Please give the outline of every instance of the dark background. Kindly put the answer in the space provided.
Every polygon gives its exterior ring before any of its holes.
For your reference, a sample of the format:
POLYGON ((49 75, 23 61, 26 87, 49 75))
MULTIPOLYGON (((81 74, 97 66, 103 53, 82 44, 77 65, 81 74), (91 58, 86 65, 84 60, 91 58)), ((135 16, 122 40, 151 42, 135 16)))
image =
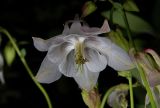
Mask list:
MULTIPOLYGON (((61 33, 63 29, 63 25, 65 21, 70 20, 74 18, 75 14, 81 15, 82 8, 86 0, 0 0, 0 25, 8 30, 14 38, 16 38, 17 42, 23 41, 27 41, 28 43, 24 45, 19 45, 20 48, 25 48, 27 52, 26 59, 29 65, 32 70, 34 75, 36 74, 42 61, 46 54, 45 52, 40 52, 35 49, 33 45, 32 38, 33 36, 40 37, 46 39, 61 33)), ((5 64, 4 72, 6 83, 5 85, 0 85, 0 108, 47 108, 46 102, 42 94, 32 81, 25 69, 18 56, 16 56, 16 59, 10 67, 5 64)), ((77 85, 72 78, 68 78, 63 76, 60 80, 50 84, 42 84, 48 93, 51 99, 54 108, 87 108, 83 102, 81 96, 81 92, 77 85)), ((147 43, 145 47, 150 47, 154 49, 159 53, 159 44, 160 18, 160 10, 159 8, 160 4, 160 0, 137 0, 135 1, 138 6, 140 10, 139 16, 140 16, 150 23, 154 28, 157 35, 153 37, 147 34, 141 34, 142 37, 147 43)), ((126 82, 125 78, 118 77, 115 71, 108 66, 100 75, 99 79, 99 83, 100 93, 103 95, 108 88, 121 82, 126 82)), ((85 20, 92 26, 100 26, 103 22, 104 18, 101 16, 100 12, 110 8, 110 4, 107 2, 102 2, 98 1, 96 4, 99 8, 94 13, 86 17, 85 20)), ((2 51, 8 39, 3 36, 1 50, 2 51)))

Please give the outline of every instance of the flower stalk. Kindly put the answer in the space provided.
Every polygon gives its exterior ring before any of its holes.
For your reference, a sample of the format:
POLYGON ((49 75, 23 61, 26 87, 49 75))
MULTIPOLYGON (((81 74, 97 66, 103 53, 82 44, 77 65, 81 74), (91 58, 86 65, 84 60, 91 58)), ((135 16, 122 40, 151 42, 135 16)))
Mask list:
POLYGON ((28 73, 31 78, 36 85, 43 94, 47 102, 48 106, 48 108, 52 108, 52 105, 49 97, 47 93, 44 88, 39 84, 41 83, 38 83, 35 79, 34 75, 33 75, 31 70, 28 65, 23 55, 16 44, 14 40, 10 34, 7 30, 1 27, 0 28, 0 32, 6 35, 10 41, 17 53, 20 58, 20 59, 28 73))
MULTIPOLYGON (((126 26, 127 32, 128 35, 127 35, 129 39, 129 48, 135 47, 134 44, 132 37, 131 28, 130 30, 129 24, 127 18, 127 16, 124 9, 122 11, 124 21, 126 26)), ((127 78, 129 82, 129 86, 130 98, 130 102, 131 108, 134 108, 134 103, 133 90, 132 77, 131 73, 129 73, 129 77, 127 77, 127 78)))
POLYGON ((129 76, 127 78, 129 82, 129 86, 130 98, 130 107, 133 108, 134 108, 134 103, 133 90, 133 86, 131 74, 129 71, 129 76))
POLYGON ((151 104, 152 108, 157 108, 156 105, 156 103, 155 103, 153 95, 149 85, 149 82, 147 80, 144 72, 140 65, 136 62, 136 65, 139 72, 142 80, 147 91, 147 93, 149 97, 151 104))
MULTIPOLYGON (((156 108, 156 106, 153 95, 152 94, 151 90, 149 86, 149 84, 146 78, 143 70, 137 62, 136 61, 136 65, 141 77, 141 78, 143 81, 148 94, 148 96, 149 96, 152 108, 156 108)), ((123 17, 126 25, 128 37, 129 39, 130 48, 134 47, 135 49, 134 43, 132 39, 131 31, 129 25, 126 14, 124 8, 123 10, 123 17)), ((130 92, 131 94, 131 91, 130 92)))
POLYGON ((128 80, 129 84, 130 100, 130 108, 134 108, 134 104, 133 91, 133 86, 131 74, 131 71, 122 71, 118 73, 118 75, 124 77, 128 80))
POLYGON ((127 34, 127 35, 129 39, 129 46, 130 48, 135 47, 134 44, 132 37, 131 28, 130 30, 129 24, 127 18, 127 16, 124 9, 122 11, 124 21, 126 26, 127 34))

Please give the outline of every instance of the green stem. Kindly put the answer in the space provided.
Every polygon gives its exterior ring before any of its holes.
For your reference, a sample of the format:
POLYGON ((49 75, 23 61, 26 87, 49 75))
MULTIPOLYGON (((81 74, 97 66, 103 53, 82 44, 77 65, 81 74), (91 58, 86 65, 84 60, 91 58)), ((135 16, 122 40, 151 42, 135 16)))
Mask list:
MULTIPOLYGON (((140 73, 141 78, 143 81, 146 89, 151 102, 151 104, 152 108, 156 108, 156 106, 152 93, 148 82, 145 76, 144 72, 141 67, 140 67, 138 63, 136 63, 138 70, 140 73)), ((123 11, 123 15, 127 30, 127 33, 129 38, 130 44, 130 48, 134 47, 135 49, 135 46, 131 36, 131 32, 127 18, 124 8, 123 11)))
MULTIPOLYGON (((129 46, 130 48, 134 47, 134 43, 132 39, 132 35, 129 24, 127 18, 127 16, 124 9, 121 11, 123 12, 123 16, 124 20, 127 30, 127 32, 129 40, 129 46)), ((130 74, 128 78, 129 83, 130 95, 130 101, 131 105, 130 103, 131 107, 132 108, 134 108, 134 104, 133 91, 132 82, 132 78, 131 73, 128 74, 130 74)))
POLYGON ((110 19, 112 25, 113 23, 113 16, 114 8, 112 7, 110 11, 110 19))
POLYGON ((113 88, 109 89, 105 94, 103 98, 101 103, 100 108, 104 108, 106 102, 109 95, 115 88, 114 86, 113 88))
POLYGON ((129 82, 129 86, 130 96, 130 105, 131 107, 129 108, 134 108, 134 104, 133 91, 133 87, 132 80, 131 73, 128 74, 130 74, 128 78, 127 78, 129 82))
POLYGON ((48 106, 48 108, 52 108, 52 105, 49 97, 47 93, 40 83, 38 83, 35 79, 34 75, 33 75, 31 70, 28 65, 23 55, 20 51, 14 40, 10 34, 7 30, 0 27, 0 32, 5 34, 9 39, 17 53, 20 58, 20 60, 21 60, 29 75, 33 81, 39 89, 43 94, 47 102, 48 106))
POLYGON ((132 39, 132 35, 131 31, 127 18, 127 16, 124 9, 123 8, 122 12, 124 20, 126 27, 129 40, 129 43, 130 47, 129 45, 130 48, 135 47, 134 44, 133 40, 132 39))
POLYGON ((142 80, 146 89, 148 95, 151 103, 152 108, 157 108, 156 105, 156 103, 155 103, 153 95, 149 85, 149 83, 146 78, 145 74, 143 70, 137 62, 136 61, 136 65, 139 72, 142 80))

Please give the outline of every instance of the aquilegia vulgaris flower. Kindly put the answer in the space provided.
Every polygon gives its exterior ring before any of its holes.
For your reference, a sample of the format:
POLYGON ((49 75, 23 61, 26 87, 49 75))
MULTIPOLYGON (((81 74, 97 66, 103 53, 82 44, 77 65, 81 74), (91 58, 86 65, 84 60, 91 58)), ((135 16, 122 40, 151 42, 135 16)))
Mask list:
POLYGON ((90 28, 87 24, 82 21, 78 19, 74 19, 76 20, 71 20, 67 22, 64 26, 64 29, 61 35, 56 36, 51 38, 47 40, 44 40, 40 38, 33 37, 34 45, 39 51, 48 51, 48 52, 41 65, 36 77, 37 80, 42 83, 49 83, 53 82, 57 80, 61 77, 62 74, 69 77, 73 77, 78 84, 81 89, 89 91, 90 90, 94 87, 97 81, 100 72, 105 69, 105 68, 107 64, 113 68, 114 69, 119 71, 126 70, 127 70, 134 67, 127 53, 122 49, 105 37, 98 37, 98 34, 109 32, 110 30, 107 20, 104 21, 104 23, 101 28, 93 27, 90 28), (69 24, 71 24, 70 28, 69 24))

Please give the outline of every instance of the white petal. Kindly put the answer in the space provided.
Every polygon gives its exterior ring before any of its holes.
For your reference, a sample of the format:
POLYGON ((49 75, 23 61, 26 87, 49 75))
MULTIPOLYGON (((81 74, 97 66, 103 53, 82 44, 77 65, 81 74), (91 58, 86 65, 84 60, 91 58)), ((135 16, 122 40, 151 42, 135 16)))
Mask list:
POLYGON ((47 59, 47 58, 46 56, 41 64, 40 68, 36 76, 36 79, 41 83, 51 83, 57 80, 61 77, 61 73, 59 72, 57 64, 53 63, 47 59))
POLYGON ((86 40, 85 38, 85 42, 84 42, 87 48, 88 47, 92 49, 97 49, 95 50, 102 52, 100 51, 105 51, 106 49, 106 51, 112 48, 111 47, 112 42, 107 38, 100 37, 96 36, 89 36, 89 38, 88 36, 86 40))
POLYGON ((97 82, 99 74, 99 72, 94 73, 96 72, 90 72, 84 64, 84 69, 83 70, 85 71, 77 73, 76 77, 75 75, 74 78, 75 80, 78 84, 80 88, 85 90, 88 91, 89 91, 94 88, 97 82))
POLYGON ((134 68, 134 65, 129 56, 127 52, 124 51, 124 50, 113 43, 108 39, 106 38, 98 37, 94 36, 96 37, 91 36, 93 37, 87 37, 89 38, 85 40, 85 43, 87 47, 92 48, 97 50, 101 53, 107 56, 108 64, 110 66, 114 69, 120 71, 126 70, 134 68))
POLYGON ((70 32, 68 33, 73 34, 82 34, 81 25, 80 21, 79 20, 75 20, 72 24, 70 28, 70 32))
POLYGON ((105 68, 107 64, 107 59, 104 55, 99 53, 98 51, 91 49, 87 48, 85 51, 86 54, 85 55, 87 62, 85 63, 88 68, 91 72, 99 72, 105 69, 105 68))
POLYGON ((59 66, 60 73, 61 71, 65 76, 72 77, 77 73, 75 62, 74 57, 74 50, 73 50, 65 57, 64 58, 62 62, 59 66))
POLYGON ((64 26, 64 29, 62 33, 64 35, 68 35, 69 33, 69 27, 67 22, 64 26))
POLYGON ((56 36, 46 40, 39 38, 35 37, 31 37, 33 38, 34 45, 36 48, 37 49, 40 51, 47 51, 48 49, 51 45, 55 45, 63 42, 64 41, 61 35, 57 36, 56 36))
POLYGON ((52 45, 49 49, 47 55, 48 59, 54 63, 58 63, 63 62, 61 61, 65 58, 63 57, 66 57, 67 54, 73 49, 73 45, 69 44, 71 43, 65 42, 59 45, 52 45))
POLYGON ((83 31, 85 35, 96 35, 109 32, 110 30, 110 28, 107 20, 105 20, 101 28, 93 27, 91 27, 91 28, 87 26, 83 26, 82 28, 82 32, 83 31))
POLYGON ((129 56, 127 52, 124 51, 124 50, 113 43, 112 42, 111 49, 107 51, 104 51, 107 56, 108 54, 108 65, 114 69, 118 71, 128 70, 134 68, 134 65, 129 56))

